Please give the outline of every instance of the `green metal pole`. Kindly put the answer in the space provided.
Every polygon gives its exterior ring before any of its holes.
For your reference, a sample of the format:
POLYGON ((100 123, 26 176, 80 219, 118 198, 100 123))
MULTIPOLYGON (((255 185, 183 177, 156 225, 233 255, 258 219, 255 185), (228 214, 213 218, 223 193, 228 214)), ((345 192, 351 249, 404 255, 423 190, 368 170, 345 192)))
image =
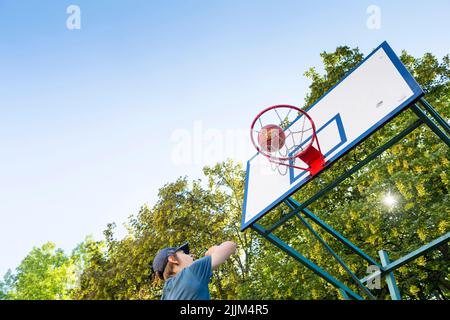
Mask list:
MULTIPOLYGON (((305 207, 302 211, 304 215, 310 219, 334 237, 344 245, 372 265, 375 265, 381 268, 381 266, 376 260, 371 257, 358 247, 339 233, 332 228, 306 208, 305 207)), ((288 198, 285 202, 292 210, 300 206, 300 204, 292 198, 288 198)))
POLYGON ((420 104, 424 107, 426 111, 428 111, 433 118, 442 126, 447 133, 448 134, 450 134, 450 126, 448 122, 436 111, 426 99, 422 98, 420 100, 420 104))
POLYGON ((422 109, 420 109, 416 104, 411 107, 418 117, 422 119, 431 130, 442 140, 450 147, 450 139, 431 119, 426 115, 422 109))
POLYGON ((362 283, 369 281, 375 277, 380 276, 395 270, 407 263, 417 258, 434 249, 439 246, 449 242, 450 238, 450 231, 444 235, 432 241, 427 244, 404 256, 400 258, 393 262, 391 262, 385 266, 382 267, 380 271, 375 272, 372 274, 360 280, 362 283))
POLYGON ((255 222, 251 227, 257 232, 264 237, 270 242, 296 260, 305 266, 317 275, 325 280, 330 283, 337 288, 344 290, 347 294, 353 298, 359 300, 364 299, 359 295, 346 286, 341 282, 329 274, 321 268, 300 254, 295 250, 273 234, 271 233, 267 233, 266 229, 260 225, 255 222))
POLYGON ((344 269, 361 289, 368 295, 370 299, 375 300, 376 300, 376 297, 370 292, 368 288, 365 287, 363 283, 361 283, 359 279, 350 269, 345 263, 332 249, 325 241, 314 229, 300 214, 296 214, 296 215, 301 221, 305 226, 324 247, 337 261, 344 269))
POLYGON ((450 231, 444 235, 427 244, 395 261, 383 267, 383 273, 389 272, 394 270, 415 259, 423 255, 429 251, 441 245, 442 245, 450 240, 450 231))
POLYGON ((340 289, 339 290, 345 301, 346 300, 351 300, 351 298, 349 296, 345 291, 346 290, 340 289))
MULTIPOLYGON (((393 272, 391 271, 385 275, 386 281, 392 300, 401 300, 401 297, 400 292, 396 283, 396 281, 393 272)), ((388 255, 386 251, 380 249, 379 253, 380 259, 383 266, 387 266, 390 263, 388 255)))

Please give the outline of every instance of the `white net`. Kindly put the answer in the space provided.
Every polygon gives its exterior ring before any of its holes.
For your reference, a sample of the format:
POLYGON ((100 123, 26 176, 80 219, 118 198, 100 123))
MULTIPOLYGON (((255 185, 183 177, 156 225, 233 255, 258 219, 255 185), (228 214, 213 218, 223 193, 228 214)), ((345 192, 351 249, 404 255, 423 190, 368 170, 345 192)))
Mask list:
POLYGON ((279 106, 261 114, 257 119, 252 129, 252 139, 257 146, 259 151, 269 158, 272 170, 276 171, 282 175, 286 175, 288 171, 290 163, 305 166, 300 160, 295 157, 311 144, 313 133, 313 125, 309 118, 292 107, 286 106, 279 106), (284 136, 279 137, 277 129, 271 131, 272 136, 268 137, 263 130, 269 125, 275 125, 281 128, 284 133, 284 136), (264 139, 269 139, 268 143, 270 147, 266 144, 264 139), (292 163, 297 161, 301 163, 292 163))

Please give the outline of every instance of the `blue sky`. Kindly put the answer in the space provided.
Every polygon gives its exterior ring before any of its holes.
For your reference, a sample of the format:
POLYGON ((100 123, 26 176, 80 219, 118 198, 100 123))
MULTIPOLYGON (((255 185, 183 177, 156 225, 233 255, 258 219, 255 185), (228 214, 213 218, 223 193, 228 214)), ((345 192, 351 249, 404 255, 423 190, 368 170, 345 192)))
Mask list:
MULTIPOLYGON (((107 223, 114 222, 121 225, 145 203, 153 205, 159 188, 183 174, 193 179, 202 177, 201 167, 216 160, 200 156, 190 163, 179 164, 174 159, 174 132, 193 133, 196 129, 225 135, 229 132, 238 132, 234 140, 247 140, 246 130, 254 115, 264 107, 278 103, 301 104, 310 83, 302 74, 311 66, 320 67, 320 52, 333 50, 340 45, 358 46, 365 55, 386 39, 397 53, 404 49, 417 57, 429 51, 440 57, 450 52, 449 1, 344 1, 266 1, 258 0, 176 1, 36 0, 32 1, 0 0, 0 275, 19 264, 32 247, 51 241, 68 252, 89 233, 100 240, 107 223), (72 3, 81 8, 81 30, 66 29, 67 8, 72 3), (367 8, 376 4, 381 10, 381 30, 367 28, 367 8)), ((226 147, 217 159, 229 157, 241 162, 254 153, 250 147, 241 152, 226 147)), ((200 146, 194 141, 191 145, 194 156, 210 148, 213 138, 200 135, 200 146)))

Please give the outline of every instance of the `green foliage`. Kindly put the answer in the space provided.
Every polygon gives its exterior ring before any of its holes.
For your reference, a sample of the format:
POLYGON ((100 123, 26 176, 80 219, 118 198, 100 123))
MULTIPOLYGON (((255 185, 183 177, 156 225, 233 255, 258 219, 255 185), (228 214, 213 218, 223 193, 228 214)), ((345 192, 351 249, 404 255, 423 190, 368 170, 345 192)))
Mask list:
POLYGON ((15 279, 13 274, 11 270, 8 270, 4 277, 3 281, 0 281, 0 300, 10 300, 14 298, 12 294, 12 292, 14 288, 14 281, 15 279))
POLYGON ((69 298, 70 291, 75 285, 76 278, 75 269, 73 262, 70 258, 66 256, 62 250, 56 248, 54 244, 49 242, 45 244, 40 248, 33 248, 27 256, 17 268, 15 275, 10 271, 4 276, 4 281, 0 286, 2 293, 1 299, 34 300, 46 300, 50 299, 57 300, 69 298))
POLYGON ((127 227, 129 231, 128 236, 119 241, 114 238, 114 224, 110 224, 105 232, 105 244, 106 250, 97 252, 88 262, 80 279, 80 286, 74 292, 74 297, 80 299, 160 299, 162 283, 152 281, 150 265, 157 251, 166 245, 177 245, 189 239, 193 254, 199 257, 211 246, 225 240, 233 240, 240 245, 239 253, 213 275, 211 290, 211 297, 221 299, 232 299, 238 296, 239 287, 250 281, 249 270, 252 266, 252 244, 256 235, 239 232, 244 175, 240 166, 228 162, 204 169, 208 182, 204 187, 199 180, 190 182, 185 178, 180 178, 173 183, 168 183, 159 190, 159 199, 152 209, 144 205, 136 216, 130 217, 127 227))
MULTIPOLYGON (((153 281, 150 265, 157 251, 166 245, 178 245, 188 240, 195 255, 199 257, 211 246, 226 240, 234 240, 238 245, 238 253, 215 273, 210 287, 212 299, 342 299, 337 290, 250 230, 240 233, 240 227, 245 173, 241 165, 229 160, 204 169, 206 180, 189 181, 185 176, 163 186, 159 191, 159 200, 152 207, 145 205, 127 222, 128 235, 122 239, 115 239, 114 223, 109 224, 104 232, 105 241, 96 241, 88 237, 67 257, 51 243, 32 251, 17 269, 16 273, 9 272, 0 283, 0 299, 160 299, 162 283, 153 281), (74 276, 78 274, 77 283, 73 289, 74 276)), ((450 230, 449 191, 450 187, 449 150, 428 128, 423 125, 308 208, 378 261, 378 250, 387 250, 392 261, 450 230), (397 205, 391 209, 383 205, 382 200, 388 190, 398 199, 397 205)), ((436 250, 404 266, 395 272, 403 299, 448 299, 450 290, 448 244, 436 250)), ((427 93, 426 98, 446 120, 450 118, 450 58, 446 55, 440 63, 431 53, 417 59, 403 52, 400 58, 427 93)), ((375 134, 303 189, 294 196, 301 203, 416 119, 414 112, 406 111, 375 134)), ((312 104, 365 57, 358 50, 343 46, 330 53, 321 53, 325 74, 319 74, 313 67, 305 73, 311 83, 305 106, 312 104)), ((274 233, 305 256, 361 294, 345 272, 309 233, 299 220, 292 219, 274 233)), ((318 230, 321 235, 361 279, 366 275, 367 263, 329 236, 318 230)), ((259 221, 268 227, 289 209, 281 205, 259 221)), ((379 299, 388 298, 388 291, 385 284, 382 289, 373 292, 379 299)))
POLYGON ((320 98, 324 93, 334 85, 348 72, 352 69, 360 62, 364 59, 363 54, 357 49, 351 49, 347 46, 342 46, 337 48, 335 52, 331 53, 323 52, 320 55, 324 64, 325 75, 320 75, 315 68, 310 68, 304 75, 311 80, 310 91, 307 95, 305 107, 310 105, 320 98))

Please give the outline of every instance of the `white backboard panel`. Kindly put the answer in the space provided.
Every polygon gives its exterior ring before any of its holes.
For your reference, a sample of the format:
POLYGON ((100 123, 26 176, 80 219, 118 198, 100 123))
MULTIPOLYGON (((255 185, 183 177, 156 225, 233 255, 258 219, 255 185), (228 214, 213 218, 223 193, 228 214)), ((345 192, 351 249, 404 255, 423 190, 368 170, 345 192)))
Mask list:
MULTIPOLYGON (((315 103, 306 110, 312 118, 317 128, 317 135, 322 152, 325 156, 326 167, 331 166, 334 162, 352 149, 423 95, 423 91, 395 54, 388 44, 385 42, 372 53, 315 103)), ((312 179, 307 171, 289 168, 288 173, 284 176, 273 170, 267 158, 257 153, 247 164, 246 180, 241 230, 245 229, 312 179)), ((298 165, 305 167, 299 161, 298 165)))

